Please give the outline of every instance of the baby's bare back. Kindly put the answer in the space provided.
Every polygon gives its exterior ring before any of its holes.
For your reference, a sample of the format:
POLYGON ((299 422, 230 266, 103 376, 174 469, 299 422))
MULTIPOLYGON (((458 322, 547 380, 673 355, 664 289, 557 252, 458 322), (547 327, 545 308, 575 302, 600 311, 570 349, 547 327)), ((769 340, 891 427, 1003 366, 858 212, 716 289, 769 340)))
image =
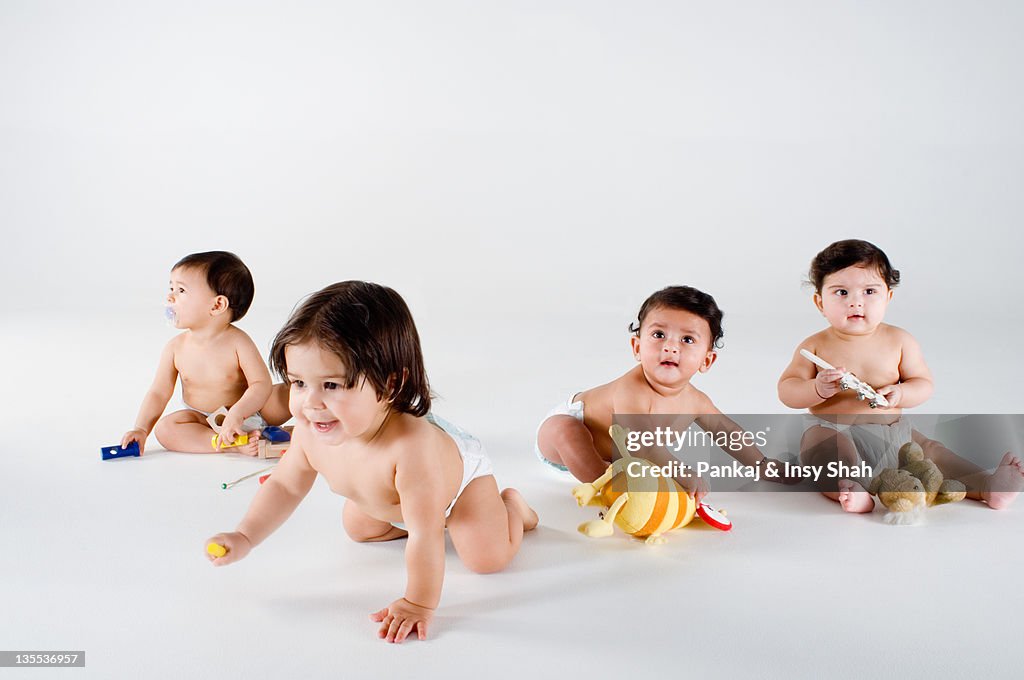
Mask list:
POLYGON ((210 413, 224 405, 229 407, 238 401, 247 389, 248 383, 240 365, 238 347, 240 342, 248 337, 239 329, 232 328, 215 339, 199 342, 189 333, 182 333, 174 354, 174 363, 182 385, 182 398, 190 407, 210 413))

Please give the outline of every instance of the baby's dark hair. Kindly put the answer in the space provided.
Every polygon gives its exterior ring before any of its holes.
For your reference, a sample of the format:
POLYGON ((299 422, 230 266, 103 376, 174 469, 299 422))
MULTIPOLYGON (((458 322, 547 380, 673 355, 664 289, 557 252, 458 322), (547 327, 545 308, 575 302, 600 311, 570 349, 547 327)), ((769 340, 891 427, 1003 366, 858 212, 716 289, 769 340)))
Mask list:
POLYGON ((694 314, 702 318, 708 323, 712 337, 710 348, 720 348, 722 339, 724 335, 722 324, 723 313, 712 296, 689 286, 669 286, 658 291, 649 296, 643 303, 638 314, 638 321, 628 327, 631 333, 638 334, 647 315, 656 308, 680 309, 694 314))
POLYGON ((851 266, 861 266, 867 269, 876 269, 889 288, 893 288, 900 283, 900 272, 894 269, 885 253, 875 245, 866 241, 853 239, 834 242, 815 256, 811 263, 808 277, 816 292, 820 294, 825 278, 829 275, 851 266))
POLYGON ((352 389, 362 379, 369 381, 379 399, 388 401, 393 410, 415 416, 425 416, 431 408, 431 398, 418 333, 408 307, 400 295, 391 288, 363 281, 347 281, 333 284, 309 296, 294 312, 273 340, 270 356, 271 367, 283 380, 288 381, 285 351, 287 346, 311 342, 336 355, 343 363, 347 370, 345 388, 352 389))
POLYGON ((249 269, 235 254, 224 251, 210 251, 187 255, 176 263, 171 269, 188 268, 204 271, 207 283, 216 295, 222 295, 227 298, 233 321, 240 320, 247 312, 254 297, 254 283, 249 269))

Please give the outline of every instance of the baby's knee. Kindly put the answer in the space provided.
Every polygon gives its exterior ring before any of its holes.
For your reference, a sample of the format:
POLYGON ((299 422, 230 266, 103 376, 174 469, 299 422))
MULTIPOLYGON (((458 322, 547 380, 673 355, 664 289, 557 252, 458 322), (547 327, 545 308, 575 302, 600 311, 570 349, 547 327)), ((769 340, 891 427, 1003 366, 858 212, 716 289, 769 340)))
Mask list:
POLYGON ((170 414, 161 418, 154 427, 152 433, 160 444, 166 448, 170 447, 174 425, 170 414))
POLYGON ((355 542, 372 542, 376 539, 378 539, 385 533, 391 529, 390 525, 382 531, 379 530, 375 532, 367 531, 365 527, 354 527, 347 523, 343 523, 345 532, 350 539, 355 542))
POLYGON ((542 425, 539 439, 546 440, 560 449, 584 440, 592 444, 593 439, 584 423, 570 416, 556 415, 547 419, 542 425))
POLYGON ((357 516, 357 513, 346 506, 346 510, 343 514, 343 528, 350 539, 356 542, 371 542, 383 540, 390 533, 395 533, 395 538, 400 534, 400 530, 390 523, 371 519, 364 516, 357 516))
POLYGON ((346 527, 346 533, 351 540, 355 542, 372 542, 375 537, 368 534, 364 532, 360 533, 358 532, 354 532, 346 527))
POLYGON ((480 552, 475 554, 463 556, 463 562, 468 569, 478 574, 487 574, 499 572, 506 568, 510 561, 510 556, 494 553, 480 552))
POLYGON ((369 542, 373 537, 372 533, 367 531, 364 524, 352 521, 346 513, 343 517, 343 528, 349 538, 356 542, 369 542))

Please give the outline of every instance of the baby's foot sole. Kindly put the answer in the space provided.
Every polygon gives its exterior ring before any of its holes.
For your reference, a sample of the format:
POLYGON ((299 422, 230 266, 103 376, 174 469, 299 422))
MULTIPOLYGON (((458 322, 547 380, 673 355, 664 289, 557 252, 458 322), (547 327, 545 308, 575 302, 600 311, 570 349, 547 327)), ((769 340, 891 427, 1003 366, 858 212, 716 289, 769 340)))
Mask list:
POLYGON ((844 511, 852 513, 864 513, 871 512, 874 508, 874 501, 871 495, 859 484, 855 482, 845 481, 841 481, 840 484, 838 500, 844 511))
POLYGON ((982 500, 994 509, 1004 509, 1013 503, 1018 495, 1024 488, 1024 465, 1020 459, 1008 452, 1004 456, 996 470, 988 479, 988 490, 981 492, 982 500))
POLYGON ((519 491, 513 488, 507 488, 501 492, 500 496, 506 502, 516 508, 523 519, 523 525, 524 531, 530 531, 536 528, 539 522, 539 518, 537 514, 527 503, 519 491))

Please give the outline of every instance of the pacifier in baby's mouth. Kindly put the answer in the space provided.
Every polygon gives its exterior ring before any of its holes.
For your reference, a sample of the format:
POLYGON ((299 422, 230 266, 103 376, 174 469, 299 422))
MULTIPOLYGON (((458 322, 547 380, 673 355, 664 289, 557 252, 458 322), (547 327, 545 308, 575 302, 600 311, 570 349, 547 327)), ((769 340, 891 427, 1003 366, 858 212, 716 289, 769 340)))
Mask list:
POLYGON ((176 327, 176 314, 172 307, 166 305, 164 314, 166 323, 169 327, 176 327))

